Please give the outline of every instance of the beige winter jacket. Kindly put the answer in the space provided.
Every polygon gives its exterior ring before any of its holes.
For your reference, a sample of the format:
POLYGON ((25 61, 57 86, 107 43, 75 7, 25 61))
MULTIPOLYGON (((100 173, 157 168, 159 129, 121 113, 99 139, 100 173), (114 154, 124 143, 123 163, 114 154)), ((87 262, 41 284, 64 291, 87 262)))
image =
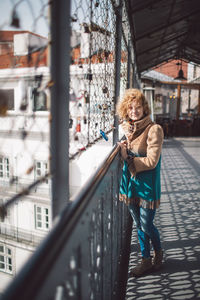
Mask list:
POLYGON ((122 123, 122 127, 126 136, 128 144, 128 149, 132 152, 140 155, 141 157, 128 158, 127 160, 130 171, 133 177, 139 172, 149 170, 155 168, 159 160, 161 152, 164 137, 162 127, 159 125, 152 122, 149 116, 148 116, 138 121, 134 121, 132 125, 126 121, 122 123))

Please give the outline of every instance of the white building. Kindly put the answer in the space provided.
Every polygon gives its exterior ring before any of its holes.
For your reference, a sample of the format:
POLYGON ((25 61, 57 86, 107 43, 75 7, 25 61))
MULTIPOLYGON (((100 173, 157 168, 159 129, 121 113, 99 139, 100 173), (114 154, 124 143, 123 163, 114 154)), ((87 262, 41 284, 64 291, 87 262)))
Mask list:
MULTIPOLYGON (((48 91, 45 87, 49 80, 49 69, 46 64, 43 55, 48 40, 28 32, 17 32, 5 31, 0 33, 0 199, 1 203, 12 197, 35 181, 39 177, 43 175, 48 171, 49 147, 49 121, 48 104, 49 98, 48 91), (41 55, 37 68, 35 68, 35 60, 41 55)), ((50 184, 48 180, 31 191, 29 195, 25 195, 17 200, 8 210, 6 218, 1 220, 0 225, 0 294, 18 271, 48 231, 51 225, 50 184)))

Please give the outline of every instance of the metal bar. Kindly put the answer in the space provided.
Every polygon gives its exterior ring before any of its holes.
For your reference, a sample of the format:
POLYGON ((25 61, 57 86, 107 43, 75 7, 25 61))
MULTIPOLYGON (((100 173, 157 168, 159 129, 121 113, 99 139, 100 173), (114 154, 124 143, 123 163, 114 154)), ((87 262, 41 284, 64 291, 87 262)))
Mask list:
POLYGON ((189 89, 188 102, 188 113, 190 113, 191 103, 191 89, 189 89))
MULTIPOLYGON (((154 61, 156 58, 156 56, 154 57, 151 56, 151 60, 149 60, 149 58, 145 61, 140 58, 140 60, 142 63, 143 68, 140 67, 139 70, 140 68, 140 73, 142 73, 142 72, 152 68, 155 68, 155 64, 154 61)), ((169 60, 169 59, 173 59, 173 58, 175 54, 175 47, 174 49, 170 49, 174 51, 174 54, 169 54, 171 55, 166 56, 169 51, 164 51, 167 53, 163 53, 162 56, 164 58, 161 58, 159 63, 158 64, 158 65, 163 62, 165 61, 165 62, 169 60)), ((137 65, 140 66, 140 63, 137 65)))
POLYGON ((159 45, 153 45, 155 46, 151 47, 139 52, 137 55, 138 57, 144 54, 148 53, 148 52, 153 50, 159 48, 159 47, 174 41, 177 43, 177 39, 179 39, 181 37, 185 36, 186 32, 182 33, 178 35, 175 35, 174 37, 164 41, 162 41, 162 43, 157 44, 159 45))
POLYGON ((200 84, 198 83, 181 82, 172 81, 160 81, 160 83, 168 85, 175 85, 186 86, 191 89, 200 89, 200 84))
MULTIPOLYGON (((159 56, 163 57, 163 61, 165 59, 165 62, 167 59, 172 59, 172 54, 168 57, 166 59, 165 58, 166 55, 172 51, 175 51, 176 49, 175 45, 171 45, 166 49, 162 49, 161 55, 159 56)), ((151 55, 154 55, 154 57, 151 56, 151 59, 156 59, 157 57, 156 53, 154 52, 156 51, 152 52, 151 51, 151 55)), ((148 53, 148 51, 145 52, 147 53, 144 52, 141 56, 143 55, 144 57, 144 54, 148 53)), ((155 66, 156 65, 152 66, 155 67, 155 66)), ((147 59, 146 61, 148 61, 147 59)))
POLYGON ((166 28, 166 27, 169 28, 169 27, 190 17, 191 16, 198 14, 200 11, 199 9, 197 9, 193 11, 184 15, 183 15, 175 20, 167 24, 163 25, 163 22, 160 27, 159 25, 158 27, 153 29, 148 32, 146 32, 140 36, 136 38, 136 42, 137 42, 142 39, 157 32, 166 28))
MULTIPOLYGON (((172 59, 172 53, 169 57, 165 58, 168 53, 170 53, 170 51, 175 51, 176 48, 175 45, 171 45, 170 47, 166 49, 162 49, 162 52, 160 56, 163 57, 163 61, 164 59, 165 61, 169 59, 172 59)), ((157 54, 154 52, 152 53, 151 54, 151 58, 152 60, 157 58, 157 54)), ((145 57, 148 56, 143 54, 149 53, 148 52, 148 50, 146 50, 146 53, 145 52, 140 56, 144 55, 143 56, 145 57)), ((149 61, 148 60, 149 58, 145 60, 145 63, 149 61)), ((155 67, 155 63, 154 65, 151 66, 154 67, 155 67)), ((143 62, 144 60, 144 59, 142 60, 143 62)), ((141 60, 141 58, 139 59, 141 60)))
MULTIPOLYGON (((170 10, 168 15, 167 22, 167 27, 165 27, 163 31, 161 40, 160 41, 160 45, 157 56, 157 60, 155 64, 156 66, 157 64, 158 59, 160 56, 161 50, 163 41, 164 41, 165 36, 168 29, 168 26, 170 22, 170 18, 171 19, 174 8, 176 1, 177 0, 173 0, 171 4, 170 10)), ((168 47, 169 49, 169 46, 168 47)))
POLYGON ((181 86, 179 83, 177 86, 177 103, 176 116, 176 120, 179 120, 180 112, 180 108, 181 94, 181 86))
MULTIPOLYGON (((122 30, 122 0, 119 0, 119 4, 116 8, 115 10, 116 14, 116 33, 115 52, 115 75, 114 100, 114 106, 116 109, 116 104, 118 100, 118 98, 120 94, 120 78, 121 58, 121 50, 122 30)), ((117 142, 119 138, 118 135, 118 123, 116 113, 114 116, 114 121, 113 140, 113 146, 117 142)))
POLYGON ((130 78, 131 74, 130 70, 131 66, 131 42, 129 38, 128 45, 128 54, 127 69, 127 84, 126 86, 128 90, 130 87, 130 78))
POLYGON ((51 77, 53 84, 51 91, 51 135, 50 133, 51 141, 51 162, 52 184, 52 215, 53 219, 59 214, 66 205, 69 198, 69 157, 68 159, 69 148, 69 75, 70 55, 66 54, 70 52, 70 7, 71 1, 62 0, 58 1, 54 0, 50 2, 51 4, 51 77))
POLYGON ((158 2, 160 2, 163 0, 153 0, 149 1, 149 3, 146 3, 146 0, 145 3, 140 2, 140 6, 139 4, 137 8, 137 5, 136 7, 131 9, 131 14, 134 14, 139 11, 144 9, 148 9, 149 7, 154 5, 158 2))

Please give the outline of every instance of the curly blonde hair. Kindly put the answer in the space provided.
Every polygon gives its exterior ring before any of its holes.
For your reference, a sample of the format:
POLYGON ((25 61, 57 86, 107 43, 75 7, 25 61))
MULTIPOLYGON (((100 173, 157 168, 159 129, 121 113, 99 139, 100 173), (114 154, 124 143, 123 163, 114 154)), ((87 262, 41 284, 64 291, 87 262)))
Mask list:
POLYGON ((122 99, 117 104, 117 114, 118 114, 120 119, 125 120, 129 120, 128 114, 128 110, 133 101, 135 101, 142 105, 144 110, 144 117, 150 114, 150 109, 147 101, 144 95, 140 90, 136 89, 127 89, 122 99))

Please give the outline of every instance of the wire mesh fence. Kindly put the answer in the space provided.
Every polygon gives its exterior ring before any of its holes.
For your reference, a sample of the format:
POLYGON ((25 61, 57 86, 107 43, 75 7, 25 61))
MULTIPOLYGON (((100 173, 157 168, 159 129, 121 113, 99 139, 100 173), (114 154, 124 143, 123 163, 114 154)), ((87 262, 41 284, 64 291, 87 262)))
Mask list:
MULTIPOLYGON (((1 3, 2 11, 7 10, 8 14, 2 18, 0 26, 0 70, 1 74, 0 99, 1 144, 0 155, 0 179, 4 190, 10 190, 12 185, 15 192, 21 190, 21 184, 25 186, 49 172, 49 135, 50 125, 49 121, 50 99, 50 89, 53 84, 50 77, 50 36, 49 5, 48 1, 38 1, 36 5, 33 0, 21 1, 9 1, 5 4, 1 3)), ((101 1, 83 0, 73 0, 71 4, 71 52, 69 106, 70 157, 72 157, 101 138, 107 139, 107 134, 113 130, 115 110, 115 85, 116 59, 115 55, 116 41, 116 12, 117 2, 108 0, 101 1)), ((133 55, 133 50, 129 48, 130 29, 128 25, 125 3, 123 3, 122 40, 117 43, 122 43, 121 60, 121 81, 120 88, 121 94, 128 85, 127 81, 128 71, 128 51, 133 55)))
MULTIPOLYGON (((50 140, 49 136, 51 123, 50 111, 51 105, 51 88, 53 84, 51 77, 50 55, 51 51, 50 12, 50 5, 48 1, 17 0, 1 2, 0 45, 0 182, 1 190, 0 195, 2 206, 1 212, 3 218, 10 204, 16 203, 20 200, 25 200, 28 210, 30 210, 31 220, 28 213, 25 218, 23 210, 19 210, 18 205, 13 207, 12 216, 9 220, 9 225, 32 230, 46 229, 50 227, 50 213, 45 213, 45 209, 50 211, 51 203, 50 154, 50 140), (42 213, 38 215, 35 211, 36 203, 40 205, 42 213)), ((71 50, 68 54, 71 58, 69 70, 70 85, 69 98, 69 154, 72 158, 103 137, 107 141, 107 134, 113 131, 114 125, 116 96, 115 92, 116 80, 116 47, 121 47, 120 94, 130 83, 129 64, 133 63, 133 51, 130 47, 128 21, 125 4, 123 2, 122 15, 122 38, 117 40, 116 26, 118 2, 109 0, 98 1, 86 0, 73 0, 71 4, 71 19, 70 23, 71 37, 71 50)), ((2 218, 2 222, 6 223, 8 219, 2 218)))
POLYGON ((72 1, 72 20, 71 25, 72 31, 71 44, 72 48, 71 53, 70 80, 70 101, 70 154, 83 149, 102 136, 106 139, 106 134, 113 128, 114 112, 114 84, 115 62, 115 55, 114 51, 115 47, 116 21, 116 16, 111 2, 107 0, 101 1, 79 1, 72 1))
POLYGON ((70 89, 70 154, 71 156, 79 150, 85 150, 85 148, 103 136, 107 140, 107 133, 113 130, 114 125, 115 105, 115 87, 116 83, 115 79, 116 65, 116 61, 115 48, 122 43, 121 60, 121 83, 120 88, 121 94, 127 86, 128 41, 130 32, 127 27, 128 19, 126 11, 125 3, 123 3, 123 37, 121 41, 116 40, 116 12, 117 2, 108 0, 100 1, 92 1, 76 0, 72 2, 72 11, 71 26, 72 30, 71 43, 70 89))
MULTIPOLYGON (((54 20, 50 20, 51 1, 43 0, 38 1, 30 0, 0 1, 0 13, 1 17, 0 26, 0 183, 1 223, 4 229, 11 227, 41 235, 48 231, 51 226, 51 200, 52 195, 50 167, 52 159, 50 139, 50 133, 52 124, 50 111, 52 102, 51 95, 51 88, 54 83, 51 78, 51 25, 54 20), (9 218, 4 216, 9 212, 9 218)), ((108 0, 72 0, 71 4, 70 37, 71 51, 66 55, 70 56, 69 77, 69 99, 62 99, 69 101, 69 122, 68 126, 69 134, 69 155, 71 160, 100 139, 108 140, 108 134, 114 131, 115 125, 115 105, 117 100, 116 85, 119 84, 120 94, 133 83, 132 68, 134 64, 134 57, 133 48, 130 42, 130 31, 126 7, 126 2, 122 2, 122 10, 120 10, 120 1, 108 0), (122 13, 122 23, 120 23, 122 34, 119 39, 117 28, 117 20, 119 12, 122 13), (116 71, 120 69, 120 82, 116 82, 116 71), (116 57, 116 50, 118 46, 121 51, 120 56, 116 57)), ((18 251, 13 242, 10 249, 13 253, 18 251)), ((4 237, 0 235, 0 244, 4 242, 4 237)))

